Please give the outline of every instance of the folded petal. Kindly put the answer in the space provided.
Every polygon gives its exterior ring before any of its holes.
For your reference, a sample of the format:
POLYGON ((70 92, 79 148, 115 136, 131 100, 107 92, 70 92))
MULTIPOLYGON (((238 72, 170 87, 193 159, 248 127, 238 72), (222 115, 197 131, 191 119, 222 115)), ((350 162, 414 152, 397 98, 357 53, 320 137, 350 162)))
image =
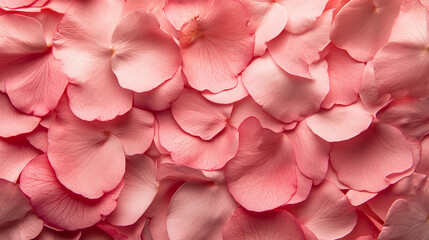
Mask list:
POLYGON ((201 138, 192 136, 181 130, 170 113, 164 112, 157 115, 157 119, 159 123, 159 136, 161 145, 169 151, 174 162, 195 168, 207 170, 214 170, 222 168, 226 163, 236 155, 238 148, 238 130, 228 124, 223 131, 209 141, 202 140, 201 138))
POLYGON ((138 10, 128 14, 121 19, 116 27, 112 37, 112 69, 118 79, 120 85, 124 88, 132 90, 136 92, 146 92, 155 88, 167 80, 173 77, 177 70, 181 62, 181 58, 179 48, 170 35, 161 30, 156 17, 142 10, 138 10))
POLYGON ((240 207, 235 210, 235 211, 230 220, 223 230, 223 239, 227 240, 232 239, 240 240, 253 239, 260 239, 261 237, 274 240, 305 240, 303 231, 300 225, 290 213, 284 210, 276 210, 259 213, 250 212, 240 207))
POLYGON ((30 132, 35 129, 38 125, 41 119, 38 117, 33 116, 24 114, 19 112, 15 109, 6 95, 0 92, 0 137, 8 137, 15 136, 21 134, 30 132))
POLYGON ((363 72, 361 86, 359 94, 363 104, 367 110, 373 114, 375 114, 383 107, 388 104, 390 98, 390 94, 384 94, 380 93, 376 87, 374 71, 373 61, 369 61, 366 65, 363 72))
POLYGON ((354 0, 345 5, 338 14, 335 19, 330 37, 333 43, 340 48, 344 49, 355 59, 359 61, 366 62, 372 59, 377 52, 388 40, 395 20, 398 15, 401 4, 401 0, 386 1, 378 0, 354 0))
POLYGON ((252 97, 264 110, 283 122, 287 122, 300 121, 318 111, 322 102, 329 90, 329 79, 327 71, 327 65, 325 61, 310 66, 309 70, 314 77, 313 79, 300 77, 289 74, 281 69, 273 60, 268 53, 262 57, 256 59, 247 67, 242 76, 244 85, 252 97))
POLYGON ((222 91, 223 92, 215 93, 210 93, 209 91, 205 91, 201 93, 201 95, 211 102, 221 104, 230 104, 241 100, 247 96, 249 95, 243 84, 241 76, 239 76, 238 79, 238 83, 234 88, 222 91))
POLYGON ((312 131, 320 137, 329 142, 334 142, 343 141, 355 137, 368 128, 372 122, 373 116, 368 112, 366 110, 359 100, 357 103, 346 106, 337 105, 328 110, 321 111, 313 115, 306 119, 307 124, 312 131))
POLYGON ((254 37, 253 33, 254 29, 248 25, 249 17, 245 6, 239 1, 220 0, 212 1, 181 1, 175 0, 168 3, 165 10, 167 16, 175 27, 180 30, 179 42, 183 59, 183 71, 187 78, 190 86, 200 91, 207 90, 214 93, 220 92, 226 89, 231 89, 237 85, 237 77, 245 68, 253 56, 254 37))
POLYGON ((124 186, 118 199, 118 204, 115 210, 107 217, 107 221, 117 226, 127 226, 136 223, 150 205, 158 191, 159 186, 156 180, 156 169, 153 160, 144 155, 136 155, 127 158, 127 164, 124 179, 124 186))
POLYGON ((331 163, 337 174, 339 180, 354 190, 374 192, 377 192, 389 186, 390 182, 387 177, 392 174, 402 172, 410 168, 413 164, 413 152, 411 147, 401 132, 396 128, 387 124, 375 123, 364 132, 355 137, 345 141, 333 143, 330 158, 331 163))
POLYGON ((291 142, 284 133, 275 133, 270 130, 262 128, 259 122, 256 118, 249 118, 240 125, 239 148, 237 155, 226 165, 225 170, 226 180, 229 190, 237 202, 246 209, 253 211, 264 211, 273 209, 287 203, 296 192, 297 184, 295 154, 291 142))
MULTIPOLYGON (((302 77, 310 78, 309 65, 310 65, 320 59, 319 53, 329 44, 329 32, 331 27, 332 11, 328 10, 320 17, 314 26, 306 32, 296 35, 285 31, 267 44, 268 50, 277 64, 288 73, 302 77)), ((296 2, 294 1, 286 1, 289 2, 296 2)))
POLYGON ((172 114, 178 125, 186 132, 194 136, 197 136, 204 140, 210 140, 225 128, 227 124, 227 122, 232 110, 232 105, 221 105, 210 102, 203 97, 198 92, 188 89, 184 89, 178 99, 172 104, 171 109, 172 114))
POLYGON ((357 219, 356 211, 350 204, 346 196, 333 184, 327 181, 323 183, 313 188, 313 189, 306 201, 295 205, 289 205, 285 208, 294 215, 298 220, 302 224, 315 234, 318 239, 336 239, 342 237, 351 232, 356 223, 357 219))
POLYGON ((311 191, 313 184, 313 180, 309 178, 302 174, 300 170, 296 167, 297 183, 297 189, 295 193, 287 204, 295 204, 303 201, 307 199, 311 191))
POLYGON ((48 225, 67 230, 74 230, 91 226, 100 221, 102 217, 107 215, 115 209, 116 205, 116 201, 123 185, 122 183, 112 191, 104 194, 102 198, 96 199, 88 199, 73 193, 66 188, 58 181, 52 168, 49 163, 46 155, 40 155, 32 160, 25 168, 21 176, 20 188, 29 197, 34 210, 48 225))
POLYGON ((226 225, 236 206, 237 205, 225 186, 208 183, 199 183, 187 182, 180 187, 174 195, 171 201, 168 212, 167 221, 167 228, 168 234, 171 240, 180 239, 222 239, 222 228, 226 225))

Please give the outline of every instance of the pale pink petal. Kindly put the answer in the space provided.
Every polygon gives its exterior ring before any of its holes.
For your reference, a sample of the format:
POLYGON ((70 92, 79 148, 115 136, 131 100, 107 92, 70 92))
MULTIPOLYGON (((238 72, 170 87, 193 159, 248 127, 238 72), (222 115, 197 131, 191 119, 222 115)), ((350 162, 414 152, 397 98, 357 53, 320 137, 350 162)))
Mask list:
POLYGON ((136 155, 127 158, 127 163, 124 178, 124 186, 118 199, 118 204, 115 210, 107 217, 107 221, 117 226, 127 226, 136 223, 150 205, 158 191, 159 184, 156 180, 156 169, 153 160, 144 155, 136 155))
POLYGON ((328 170, 329 153, 331 149, 330 144, 319 137, 312 132, 305 121, 301 121, 294 130, 286 132, 289 139, 290 139, 294 149, 296 161, 298 167, 301 172, 307 177, 313 180, 316 185, 322 182, 328 170))
MULTIPOLYGON (((38 10, 37 12, 25 12, 21 13, 25 15, 35 19, 41 23, 47 46, 51 48, 53 40, 53 35, 57 32, 57 28, 60 22, 64 15, 64 14, 53 11, 44 7, 42 10, 38 10)), ((58 0, 52 0, 48 2, 52 2, 58 1, 58 0)), ((69 1, 69 5, 72 5, 71 4, 70 0, 67 1, 69 1)), ((59 0, 61 1, 66 1, 64 0, 59 0)), ((46 0, 41 0, 44 1, 46 0)))
POLYGON ((225 171, 228 188, 236 201, 245 208, 252 211, 264 211, 276 208, 288 202, 295 193, 297 186, 295 155, 291 142, 284 133, 275 133, 270 130, 262 128, 259 122, 256 118, 249 118, 240 125, 239 148, 237 155, 226 165, 225 171))
POLYGON ((375 115, 381 108, 388 104, 390 98, 390 94, 381 94, 376 87, 375 80, 374 72, 373 61, 369 61, 366 65, 363 72, 361 86, 359 94, 363 104, 367 110, 371 113, 375 115))
POLYGON ((134 106, 139 108, 146 109, 154 111, 162 111, 168 109, 171 105, 180 95, 184 87, 184 76, 180 68, 179 68, 173 78, 165 82, 158 87, 148 92, 138 93, 134 93, 134 106))
POLYGON ((0 166, 2 166, 0 169, 0 178, 5 179, 12 182, 16 182, 21 172, 30 160, 39 155, 39 152, 29 144, 29 142, 21 136, 4 139, 0 137, 0 166))
POLYGON ((30 133, 26 134, 25 136, 29 143, 34 147, 45 153, 47 152, 48 144, 47 129, 41 126, 38 126, 37 128, 30 133))
POLYGON ((377 193, 373 193, 362 191, 358 191, 351 189, 348 191, 347 191, 346 195, 350 202, 353 206, 358 206, 363 204, 369 200, 373 198, 377 195, 377 193))
POLYGON ((37 0, 0 0, 0 7, 3 8, 18 8, 28 6, 34 3, 37 0))
POLYGON ((333 169, 330 163, 328 166, 328 170, 325 177, 326 180, 331 182, 335 184, 337 188, 339 188, 341 190, 349 190, 350 188, 338 180, 337 174, 333 169))
POLYGON ((228 240, 264 239, 277 240, 305 240, 303 231, 300 225, 290 213, 284 210, 276 210, 260 213, 249 212, 239 206, 235 211, 230 220, 223 230, 223 239, 228 240))
POLYGON ((301 171, 297 168, 296 167, 297 183, 297 188, 295 193, 292 197, 287 204, 295 204, 303 201, 306 200, 310 193, 313 185, 313 180, 312 180, 301 173, 301 171))
POLYGON ((281 132, 285 130, 293 129, 296 125, 296 122, 287 124, 280 121, 276 119, 272 116, 264 111, 261 106, 256 103, 251 97, 247 97, 242 100, 235 103, 234 104, 230 119, 229 118, 229 123, 237 129, 244 120, 250 117, 256 117, 261 123, 262 127, 267 128, 275 132, 281 132))
POLYGON ((314 77, 314 79, 300 77, 289 74, 281 69, 273 60, 268 53, 262 57, 256 59, 247 67, 242 76, 244 85, 252 97, 264 110, 283 122, 287 122, 300 121, 318 111, 322 102, 329 90, 329 80, 326 61, 322 61, 309 67, 309 71, 314 77))
POLYGON ((102 216, 108 215, 116 206, 116 201, 123 185, 122 183, 111 192, 106 193, 102 198, 91 200, 75 194, 70 191, 60 184, 56 177, 54 172, 47 159, 46 155, 41 155, 32 160, 25 168, 21 176, 20 188, 28 196, 35 211, 48 225, 68 230, 73 230, 91 226, 101 220, 102 216))
POLYGON ((337 174, 339 180, 354 190, 377 192, 389 186, 390 182, 387 177, 391 174, 402 172, 410 168, 413 164, 413 151, 410 145, 400 131, 396 128, 387 124, 375 123, 369 127, 366 131, 355 137, 346 141, 333 143, 330 158, 331 163, 337 174))
POLYGON ((121 19, 112 35, 112 69, 118 79, 119 84, 124 88, 132 90, 136 92, 146 92, 155 88, 167 80, 173 77, 177 70, 181 62, 181 58, 179 48, 170 35, 161 30, 157 19, 152 15, 142 10, 138 10, 128 14, 121 19))
POLYGON ((297 34, 302 33, 308 30, 317 20, 324 10, 328 0, 280 0, 279 3, 287 9, 288 13, 288 22, 286 26, 286 30, 292 33, 297 34))
POLYGON ((320 59, 319 53, 329 44, 329 32, 331 27, 332 11, 328 10, 321 16, 313 27, 304 33, 297 35, 285 31, 277 37, 268 43, 268 50, 277 64, 288 73, 303 77, 309 78, 311 74, 308 66, 320 59))
POLYGON ((320 239, 334 239, 342 237, 351 232, 356 223, 357 219, 356 211, 350 204, 346 196, 332 183, 326 181, 318 186, 314 187, 306 201, 295 205, 289 205, 285 208, 292 213, 297 218, 299 222, 305 226, 311 231, 320 239))
POLYGON ((49 0, 44 6, 44 8, 50 9, 59 13, 65 13, 68 9, 75 1, 76 0, 49 0))
POLYGON ((333 43, 340 48, 344 49, 354 58, 359 61, 366 62, 372 59, 377 52, 388 40, 395 20, 398 15, 401 4, 401 0, 384 1, 382 0, 354 0, 345 5, 336 17, 335 22, 334 20, 332 31, 330 36, 333 43))
POLYGON ((226 127, 228 119, 231 114, 232 109, 232 105, 221 105, 210 102, 201 96, 199 92, 188 89, 184 89, 178 99, 172 104, 171 109, 172 114, 178 125, 186 132, 193 136, 197 136, 204 140, 210 140, 226 127))
POLYGON ((33 116, 24 114, 19 112, 14 108, 6 95, 0 92, 0 137, 8 137, 15 136, 21 134, 30 132, 35 129, 38 125, 41 119, 38 117, 33 116))
POLYGON ((404 178, 405 177, 409 176, 414 173, 420 161, 422 149, 421 142, 415 139, 408 139, 408 143, 409 143, 412 149, 413 153, 413 162, 412 166, 408 169, 402 172, 390 174, 387 178, 392 184, 397 182, 404 178))
POLYGON ((349 233, 349 234, 342 238, 339 239, 341 240, 373 240, 377 239, 379 232, 377 228, 372 222, 363 212, 359 211, 357 211, 357 216, 358 216, 356 225, 353 230, 353 231, 349 233))
POLYGON ((306 121, 310 129, 318 136, 329 142, 334 142, 343 141, 355 137, 368 128, 372 122, 373 116, 368 112, 366 110, 359 100, 357 103, 346 106, 337 105, 328 110, 324 110, 317 113, 306 119, 306 121))
POLYGON ((358 99, 358 95, 361 83, 362 76, 365 64, 358 62, 353 59, 343 50, 337 48, 330 44, 328 55, 324 58, 328 63, 328 70, 330 81, 330 90, 328 94, 324 100, 322 104, 322 108, 331 108, 335 104, 348 105, 354 102, 358 99))
POLYGON ((175 0, 169 2, 165 9, 167 17, 171 20, 173 25, 181 32, 179 38, 180 45, 183 58, 183 71, 187 78, 190 86, 200 91, 207 90, 214 93, 220 92, 226 89, 231 89, 237 85, 237 77, 244 69, 247 66, 253 55, 254 37, 253 33, 254 29, 248 25, 249 17, 245 6, 239 1, 233 0, 199 1, 181 1, 175 0))
POLYGON ((286 8, 280 4, 281 2, 266 0, 259 1, 249 0, 242 1, 246 6, 249 12, 250 20, 249 24, 255 28, 255 41, 254 56, 260 56, 264 54, 267 48, 266 43, 274 38, 280 34, 284 29, 286 25, 288 18, 288 12, 286 8))
POLYGON ((225 90, 219 93, 210 93, 209 91, 205 91, 201 93, 201 95, 211 102, 221 104, 230 104, 241 100, 247 96, 249 95, 243 84, 241 74, 238 78, 238 84, 234 88, 227 90, 225 90))
POLYGON ((207 170, 214 170, 222 168, 226 163, 236 155, 238 148, 238 130, 228 124, 222 132, 209 141, 205 141, 198 137, 194 137, 181 130, 170 113, 164 112, 157 115, 157 119, 159 124, 159 136, 161 145, 169 151, 174 162, 195 168, 207 170))
POLYGON ((182 239, 222 239, 222 228, 226 225, 236 206, 237 205, 225 186, 211 183, 199 183, 187 182, 180 187, 174 195, 169 206, 167 220, 167 227, 168 235, 171 240, 182 239))
POLYGON ((377 114, 377 118, 386 123, 392 124, 401 130, 407 138, 408 137, 415 138, 420 140, 424 138, 425 135, 429 133, 429 98, 415 99, 417 98, 404 97, 406 98, 399 98, 389 103, 389 105, 377 114))
POLYGON ((429 8, 429 0, 420 0, 421 4, 422 4, 428 8, 429 8))

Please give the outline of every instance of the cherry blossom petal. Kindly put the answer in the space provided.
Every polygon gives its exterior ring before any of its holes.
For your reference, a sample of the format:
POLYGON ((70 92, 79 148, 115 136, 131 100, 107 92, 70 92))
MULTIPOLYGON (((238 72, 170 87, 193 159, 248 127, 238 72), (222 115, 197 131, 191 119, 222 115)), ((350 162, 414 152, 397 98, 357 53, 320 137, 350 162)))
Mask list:
POLYGON ((310 78, 311 77, 309 66, 310 65, 320 59, 319 53, 329 44, 329 32, 331 27, 332 11, 328 10, 323 14, 312 28, 304 33, 297 35, 285 31, 277 37, 268 43, 268 50, 277 64, 288 73, 302 77, 310 78))
POLYGON ((361 83, 361 80, 365 64, 356 61, 349 56, 345 51, 337 48, 330 44, 329 50, 329 54, 324 58, 328 63, 328 70, 330 82, 330 90, 323 102, 322 105, 323 108, 331 108, 335 104, 348 105, 354 102, 358 99, 358 95, 361 83))
POLYGON ((0 169, 0 178, 5 179, 12 182, 16 182, 21 172, 29 161, 40 154, 36 149, 32 147, 24 137, 19 136, 5 139, 0 138, 0 165, 2 166, 0 169))
POLYGON ((167 228, 168 234, 171 240, 180 239, 222 239, 222 228, 226 225, 236 206, 237 205, 225 186, 208 183, 199 183, 187 182, 180 187, 174 195, 171 201, 168 212, 167 221, 167 228))
POLYGON ((256 59, 249 65, 243 73, 243 83, 251 96, 264 110, 283 122, 290 122, 302 120, 307 117, 318 111, 322 102, 329 90, 329 79, 327 71, 327 65, 325 61, 310 66, 309 70, 315 79, 308 79, 291 75, 284 71, 278 66, 275 63, 268 53, 262 57, 256 59))
POLYGON ((38 125, 41 119, 37 117, 29 115, 26 115, 17 111, 12 105, 8 98, 4 93, 0 93, 0 137, 8 137, 15 136, 21 134, 30 132, 35 129, 38 125))
POLYGON ((267 129, 263 129, 256 118, 249 118, 242 123, 239 128, 240 136, 238 154, 225 166, 225 171, 228 188, 236 201, 245 208, 252 211, 264 211, 276 208, 288 202, 295 193, 297 186, 295 155, 291 142, 284 133, 275 133, 267 129))
POLYGON ((156 169, 153 160, 144 155, 136 155, 127 158, 127 163, 124 178, 124 186, 118 199, 118 204, 115 210, 107 217, 107 221, 117 226, 125 226, 133 224, 140 218, 149 206, 158 192, 158 183, 156 180, 156 169))
POLYGON ((138 93, 134 93, 134 106, 139 108, 146 109, 154 111, 162 111, 168 109, 171 105, 180 95, 184 87, 184 77, 180 67, 176 73, 173 77, 162 84, 158 87, 148 92, 138 93))
POLYGON ((418 99, 414 98, 406 97, 404 98, 400 98, 393 101, 385 108, 376 115, 382 121, 393 125, 400 129, 404 134, 407 137, 415 138, 421 140, 429 131, 429 98, 418 99))
POLYGON ((413 152, 410 145, 400 131, 396 128, 387 124, 375 123, 369 127, 366 131, 355 137, 346 141, 333 143, 330 158, 331 163, 337 174, 339 180, 348 186, 355 190, 362 191, 377 192, 387 187, 391 183, 387 177, 391 174, 402 172, 410 168, 413 164, 413 152))
POLYGON ((161 145, 171 152, 171 156, 174 162, 195 168, 207 170, 214 170, 222 168, 226 163, 236 155, 238 148, 238 130, 228 124, 223 131, 209 141, 205 141, 198 137, 194 137, 181 130, 174 120, 173 116, 169 112, 164 112, 157 115, 157 119, 159 123, 159 136, 161 145))
POLYGON ((328 1, 329 0, 283 0, 278 2, 288 10, 288 22, 286 26, 286 30, 290 32, 295 34, 299 34, 304 32, 308 30, 317 20, 322 13, 328 1))
POLYGON ((327 172, 328 168, 329 157, 329 153, 331 149, 330 144, 319 137, 312 132, 305 121, 301 121, 294 130, 286 132, 289 139, 290 139, 294 149, 296 161, 298 167, 301 172, 307 177, 313 180, 316 185, 322 182, 327 172))
POLYGON ((221 104, 230 104, 241 100, 247 96, 249 95, 243 84, 241 76, 241 74, 238 78, 238 84, 234 88, 227 90, 225 90, 219 93, 210 93, 209 91, 205 91, 201 93, 201 95, 211 102, 221 104))
POLYGON ((225 128, 227 124, 227 122, 232 110, 232 105, 221 105, 210 102, 201 96, 198 92, 187 89, 184 89, 178 99, 172 104, 171 109, 172 114, 178 125, 186 132, 194 136, 197 136, 204 140, 210 140, 225 128))
POLYGON ((136 92, 146 92, 155 88, 167 80, 173 77, 177 70, 181 62, 181 58, 179 48, 170 35, 166 33, 159 28, 159 24, 155 16, 142 10, 138 10, 128 14, 121 19, 112 35, 112 69, 118 79, 120 85, 124 88, 132 90, 136 92))
POLYGON ((332 31, 330 36, 333 43, 340 48, 344 49, 355 59, 359 61, 366 62, 372 59, 377 52, 388 40, 395 20, 398 15, 401 4, 401 0, 386 1, 378 0, 354 0, 345 5, 336 17, 335 22, 334 20, 332 31))
POLYGON ((373 116, 365 110, 364 106, 359 101, 351 105, 347 106, 336 105, 329 110, 321 111, 306 119, 306 121, 310 129, 318 136, 329 142, 334 142, 343 141, 354 137, 358 135, 369 127, 373 119, 373 116))
POLYGON ((250 212, 240 207, 235 210, 235 211, 230 220, 223 230, 223 239, 227 240, 232 239, 238 240, 255 239, 259 239, 263 238, 275 240, 305 240, 303 231, 300 225, 291 214, 284 210, 276 210, 259 213, 250 212))
POLYGON ((175 27, 181 31, 179 39, 183 61, 183 71, 187 78, 190 86, 200 91, 207 90, 213 93, 217 93, 227 89, 231 89, 237 85, 237 77, 244 69, 247 66, 253 55, 254 37, 253 33, 254 29, 248 25, 249 17, 245 6, 239 1, 234 0, 198 1, 181 1, 175 0, 169 2, 165 10, 167 16, 175 27))
POLYGON ((342 237, 351 232, 356 223, 357 219, 356 211, 350 204, 347 198, 334 184, 325 181, 325 182, 318 186, 314 187, 306 201, 295 205, 289 205, 285 208, 293 214, 297 218, 299 222, 305 226, 316 235, 318 239, 336 239, 342 237))
POLYGON ((375 81, 373 61, 369 61, 366 65, 363 72, 361 86, 359 95, 361 100, 365 107, 368 111, 375 115, 381 108, 388 104, 390 98, 390 94, 381 94, 376 87, 375 81))
POLYGON ((32 160, 25 168, 21 176, 20 188, 28 196, 35 211, 47 224, 60 228, 68 230, 73 230, 88 227, 100 221, 102 217, 113 211, 116 206, 116 202, 123 185, 122 183, 111 192, 106 193, 102 198, 92 200, 73 193, 60 184, 56 177, 54 172, 47 159, 46 155, 40 155, 32 160))

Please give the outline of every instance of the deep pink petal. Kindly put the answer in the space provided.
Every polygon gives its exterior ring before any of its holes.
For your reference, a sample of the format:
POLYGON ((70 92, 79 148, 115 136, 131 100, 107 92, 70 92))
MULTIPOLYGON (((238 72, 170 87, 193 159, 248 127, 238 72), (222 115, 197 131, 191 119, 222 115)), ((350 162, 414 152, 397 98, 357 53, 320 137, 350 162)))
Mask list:
MULTIPOLYGON (((96 225, 100 228, 107 233, 114 239, 141 239, 142 232, 146 225, 146 218, 142 216, 135 224, 127 226, 119 226, 113 225, 108 222, 102 222, 96 225)), ((145 239, 147 238, 142 238, 145 239)))
POLYGON ((45 227, 35 240, 80 240, 82 232, 80 231, 59 231, 51 229, 52 228, 45 227))
POLYGON ((178 99, 172 104, 171 109, 172 114, 177 123, 183 130, 191 135, 199 137, 204 140, 210 140, 226 127, 229 116, 230 117, 232 109, 232 105, 221 105, 210 102, 201 96, 200 93, 189 89, 184 89, 178 99))
POLYGON ((344 6, 337 16, 333 24, 333 28, 330 36, 333 43, 340 48, 347 50, 352 57, 359 61, 365 62, 371 60, 377 52, 388 40, 395 20, 398 15, 401 4, 401 0, 384 1, 380 0, 356 0, 350 2, 344 6))
POLYGON ((362 190, 372 192, 377 192, 387 187, 391 183, 387 177, 391 174, 402 172, 410 168, 413 164, 413 152, 410 145, 400 131, 396 128, 387 124, 375 123, 367 130, 354 138, 341 142, 333 143, 330 158, 331 163, 337 174, 339 180, 354 190, 362 190))
POLYGON ((207 170, 214 170, 222 168, 226 163, 236 155, 238 147, 238 130, 228 124, 223 131, 209 141, 205 141, 198 137, 194 137, 181 130, 170 113, 164 112, 157 115, 157 119, 159 123, 159 136, 161 145, 169 151, 174 162, 195 168, 207 170))
POLYGON ((294 205, 289 205, 286 209, 292 213, 297 218, 299 222, 305 226, 311 231, 320 239, 334 239, 342 237, 351 232, 356 223, 357 217, 355 209, 350 204, 346 196, 333 184, 329 182, 325 182, 314 188, 305 202, 294 205))
POLYGON ((309 72, 313 75, 313 79, 300 77, 289 74, 281 69, 273 60, 268 53, 262 57, 256 59, 247 67, 242 76, 244 85, 252 97, 264 110, 283 122, 290 122, 302 120, 307 117, 318 111, 322 102, 329 90, 329 80, 326 61, 322 61, 309 67, 309 72))
POLYGON ((332 11, 330 10, 323 14, 312 28, 302 34, 296 35, 285 31, 277 37, 268 43, 268 50, 277 64, 288 73, 303 77, 309 78, 311 76, 309 66, 310 65, 320 59, 319 53, 329 44, 329 32, 331 27, 332 11))
POLYGON ((236 240, 259 239, 264 238, 274 240, 305 240, 303 231, 300 225, 290 213, 284 210, 277 210, 260 213, 249 212, 239 206, 235 211, 230 220, 223 230, 223 239, 228 240, 236 240))
POLYGON ((226 225, 236 206, 237 205, 225 186, 208 183, 199 183, 187 182, 179 188, 172 198, 168 211, 167 222, 167 228, 168 234, 171 240, 182 239, 221 239, 222 232, 222 228, 226 225))
POLYGON ((270 130, 262 128, 259 122, 256 118, 249 118, 241 124, 239 129, 240 135, 239 141, 240 143, 238 153, 226 166, 225 171, 228 188, 236 201, 245 208, 252 211, 264 211, 273 209, 287 203, 296 192, 297 184, 295 154, 291 142, 284 133, 275 133, 270 130))
POLYGON ((56 177, 54 172, 47 159, 46 155, 41 155, 31 161, 25 168, 21 176, 20 188, 28 196, 35 211, 46 223, 52 226, 68 230, 73 230, 91 226, 101 220, 102 216, 107 215, 115 209, 118 196, 123 185, 122 183, 111 192, 106 193, 102 198, 91 200, 75 194, 70 191, 60 184, 56 177))

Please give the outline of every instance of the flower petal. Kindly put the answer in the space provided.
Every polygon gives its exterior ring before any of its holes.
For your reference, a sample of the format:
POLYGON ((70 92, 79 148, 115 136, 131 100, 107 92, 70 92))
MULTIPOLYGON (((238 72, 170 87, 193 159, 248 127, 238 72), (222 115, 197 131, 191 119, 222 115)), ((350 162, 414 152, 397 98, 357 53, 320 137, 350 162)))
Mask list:
POLYGON ((296 34, 302 33, 309 29, 317 20, 322 13, 328 0, 288 0, 284 1, 279 1, 279 3, 285 7, 289 13, 288 22, 285 29, 290 32, 296 34))
POLYGON ((241 74, 238 78, 238 85, 231 89, 225 90, 219 93, 210 93, 209 91, 205 91, 201 93, 202 96, 208 100, 214 103, 223 104, 230 104, 241 100, 247 96, 249 95, 243 84, 241 76, 241 74))

